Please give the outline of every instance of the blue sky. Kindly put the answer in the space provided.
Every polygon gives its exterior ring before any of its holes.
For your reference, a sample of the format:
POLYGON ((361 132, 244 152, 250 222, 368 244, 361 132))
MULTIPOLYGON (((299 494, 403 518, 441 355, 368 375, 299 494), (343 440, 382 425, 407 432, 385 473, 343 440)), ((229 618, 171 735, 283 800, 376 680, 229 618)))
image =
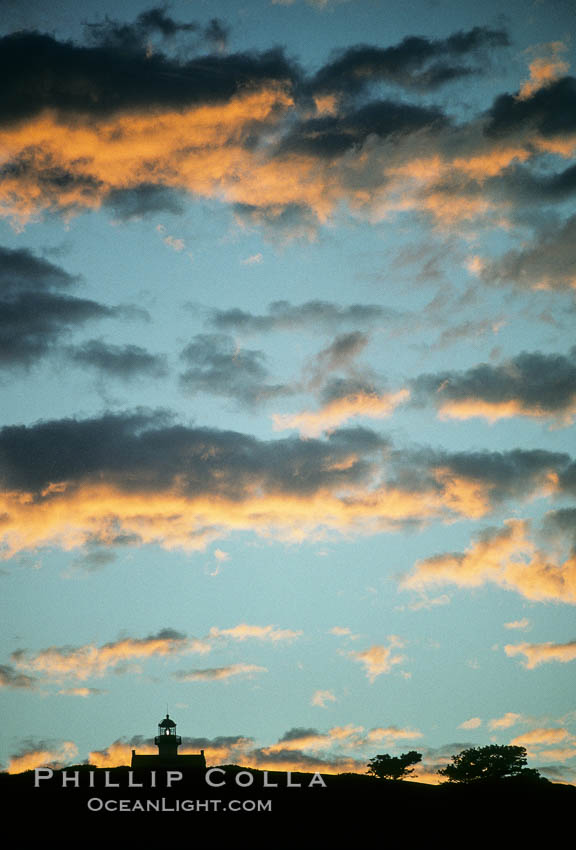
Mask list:
POLYGON ((521 743, 544 776, 569 783, 575 780, 576 734, 572 685, 576 591, 574 417, 576 413, 576 350, 574 346, 576 85, 568 1, 468 4, 451 2, 178 2, 168 5, 3 1, 0 61, 12 82, 0 105, 3 138, 0 195, 0 376, 3 398, 0 437, 2 636, 0 679, 6 707, 0 761, 11 772, 46 763, 124 764, 132 746, 147 749, 167 704, 190 751, 203 747, 212 763, 361 772, 372 755, 417 747, 424 755, 419 778, 436 782, 435 770, 466 744, 521 743))

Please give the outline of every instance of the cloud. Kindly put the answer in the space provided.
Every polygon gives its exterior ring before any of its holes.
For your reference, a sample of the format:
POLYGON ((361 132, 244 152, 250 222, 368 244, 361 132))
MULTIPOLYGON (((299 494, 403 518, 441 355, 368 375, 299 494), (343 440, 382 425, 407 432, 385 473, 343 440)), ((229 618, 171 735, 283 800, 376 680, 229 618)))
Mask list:
POLYGON ((576 641, 571 641, 564 643, 557 643, 549 642, 529 644, 531 643, 509 644, 504 647, 506 653, 510 658, 519 655, 523 655, 525 659, 522 663, 526 669, 533 669, 543 664, 554 662, 567 663, 576 659, 576 641))
POLYGON ((491 720, 488 725, 491 730, 502 729, 509 728, 523 719, 521 714, 511 712, 507 712, 502 716, 491 720))
POLYGON ((518 96, 521 101, 530 98, 536 91, 549 85, 569 71, 569 63, 561 59, 560 55, 567 50, 567 45, 561 42, 553 42, 540 46, 539 51, 542 55, 535 57, 530 64, 530 79, 523 84, 518 96))
POLYGON ((59 690, 58 693, 62 695, 73 696, 77 696, 83 698, 87 698, 96 695, 100 695, 107 692, 101 689, 89 687, 79 687, 75 688, 67 688, 59 690))
MULTIPOLYGON (((184 738, 179 750, 182 754, 197 753, 199 749, 204 749, 208 765, 229 764, 240 764, 249 769, 314 772, 335 774, 347 771, 365 773, 365 760, 358 760, 341 754, 332 754, 321 757, 314 753, 304 752, 291 743, 291 734, 297 730, 291 730, 287 735, 288 746, 283 749, 275 745, 271 747, 256 747, 253 739, 240 736, 221 736, 213 739, 199 738, 184 738)), ((132 748, 143 754, 156 754, 157 750, 152 740, 136 736, 130 739, 119 739, 105 749, 90 753, 89 762, 97 767, 108 768, 130 764, 132 748)), ((335 745, 341 739, 334 737, 335 745)))
POLYGON ((271 753, 277 751, 326 749, 333 746, 350 745, 354 746, 358 744, 359 738, 363 731, 363 727, 350 724, 344 727, 333 727, 324 734, 315 729, 295 727, 286 732, 275 744, 265 748, 265 753, 271 753))
POLYGON ((431 91, 451 81, 474 74, 481 74, 481 65, 472 66, 460 64, 453 60, 474 55, 485 50, 508 46, 509 40, 506 31, 476 27, 466 32, 460 31, 444 39, 433 39, 417 36, 406 37, 402 42, 386 48, 358 45, 339 52, 336 57, 317 72, 311 83, 311 89, 316 93, 358 94, 375 83, 384 83, 399 86, 408 90, 431 91))
POLYGON ((267 642, 275 643, 285 641, 291 641, 302 635, 301 631, 286 629, 280 629, 270 625, 266 626, 252 625, 242 623, 232 628, 226 629, 221 629, 217 627, 212 627, 209 632, 209 638, 229 638, 236 641, 243 641, 249 639, 255 639, 267 642))
POLYGON ((66 334, 92 320, 126 315, 126 311, 121 308, 105 306, 94 301, 63 294, 57 290, 70 288, 78 282, 79 278, 70 274, 60 267, 24 249, 9 249, 0 246, 0 368, 28 367, 51 352, 66 334))
POLYGON ((51 767, 58 769, 67 765, 78 755, 78 749, 72 741, 64 741, 57 745, 52 742, 36 741, 28 738, 23 744, 19 752, 11 756, 6 771, 11 774, 20 773, 40 767, 51 767))
POLYGON ((36 678, 20 673, 12 665, 0 665, 0 687, 6 688, 29 689, 34 689, 36 686, 36 678))
MULTIPOLYGON (((510 283, 522 289, 557 290, 562 291, 576 288, 576 274, 574 270, 576 263, 576 216, 571 216, 557 229, 550 233, 546 232, 527 247, 520 250, 512 250, 495 260, 484 260, 480 274, 481 279, 488 283, 510 283)), ((576 133, 576 124, 573 131, 576 133)))
POLYGON ((290 395, 293 391, 289 386, 281 384, 273 385, 264 383, 269 374, 265 364, 265 355, 260 351, 239 348, 232 337, 222 334, 200 334, 195 336, 182 352, 181 358, 188 367, 180 376, 180 386, 189 394, 204 392, 231 398, 245 406, 252 407, 279 396, 290 395))
POLYGON ((337 702, 337 699, 333 692, 329 690, 320 690, 315 691, 312 697, 311 701, 311 705, 317 707, 325 708, 329 702, 337 702))
POLYGON ((391 672, 393 668, 405 660, 405 656, 393 653, 395 649, 404 646, 403 642, 395 636, 390 636, 388 646, 380 645, 374 645, 365 650, 359 651, 350 651, 346 653, 351 658, 364 666, 366 674, 371 684, 373 684, 377 677, 385 673, 391 672))
MULTIPOLYGON (((291 542, 328 537, 335 534, 370 534, 431 521, 482 517, 507 500, 568 491, 571 479, 562 479, 570 461, 567 455, 542 451, 478 452, 438 452, 427 450, 394 450, 386 438, 365 428, 341 429, 325 439, 297 439, 263 440, 241 433, 178 424, 167 412, 140 410, 105 414, 88 420, 65 419, 0 428, 0 511, 3 515, 0 537, 3 557, 49 545, 66 549, 155 543, 168 548, 199 549, 237 530, 291 542)), ((561 580, 560 567, 548 575, 549 594, 554 596, 553 576, 561 580)))
POLYGON ((527 630, 530 626, 530 622, 528 618, 521 618, 523 619, 508 622, 504 623, 504 627, 508 629, 515 630, 527 630))
POLYGON ((359 417, 364 418, 382 419, 391 415, 396 407, 404 403, 410 395, 409 390, 403 389, 396 392, 378 394, 374 392, 359 391, 350 393, 340 398, 336 398, 326 403, 318 411, 304 411, 293 414, 273 414, 274 430, 279 431, 289 429, 297 429, 304 437, 317 437, 323 433, 333 431, 351 419, 359 417))
POLYGON ((481 718, 477 717, 473 717, 465 721, 458 726, 459 729, 470 730, 479 728, 483 722, 481 718))
POLYGON ((117 221, 129 222, 160 213, 182 214, 185 210, 184 191, 159 184, 143 183, 132 188, 125 189, 121 188, 113 189, 109 192, 104 201, 104 206, 112 210, 117 221))
POLYGON ((278 153, 286 156, 305 156, 328 162, 339 159, 348 153, 360 149, 368 139, 379 139, 385 141, 427 130, 432 135, 448 126, 449 122, 445 114, 438 108, 419 106, 387 100, 370 103, 344 115, 326 115, 305 120, 295 126, 289 133, 284 136, 278 148, 278 153))
POLYGON ((335 371, 344 371, 352 374, 356 374, 355 360, 366 347, 370 340, 369 334, 359 331, 338 334, 333 340, 312 359, 306 370, 309 376, 307 382, 309 387, 313 388, 321 385, 328 375, 335 371))
POLYGON ((241 264, 249 266, 261 264, 264 256, 260 253, 258 253, 247 257, 241 260, 241 264))
POLYGON ((527 747, 556 744, 572 737, 568 731, 564 728, 537 728, 524 732, 511 740, 511 745, 518 745, 527 747))
MULTIPOLYGON (((478 587, 490 582, 507 589, 516 591, 526 598, 536 601, 553 601, 576 604, 576 559, 572 556, 562 563, 555 562, 546 552, 538 550, 528 534, 531 525, 526 521, 511 519, 506 521, 503 528, 488 528, 479 535, 464 553, 447 553, 433 556, 417 563, 411 572, 401 580, 401 588, 420 590, 431 584, 454 584, 461 587, 478 587)), ((523 651, 512 647, 508 654, 523 651)), ((520 644, 522 648, 530 644, 520 644)))
POLYGON ((252 664, 238 663, 232 665, 214 668, 208 668, 177 671, 172 675, 180 681, 216 681, 225 680, 233 677, 246 675, 251 676, 256 673, 267 672, 267 668, 252 664))
POLYGON ((151 354, 142 347, 134 345, 116 345, 93 339, 74 347, 69 348, 68 353, 73 361, 109 377, 113 377, 129 381, 138 376, 153 378, 165 377, 168 371, 165 356, 151 354))
POLYGON ((576 414, 576 348, 567 356, 554 354, 530 353, 525 352, 496 366, 485 362, 464 372, 450 371, 419 376, 411 384, 413 404, 430 404, 437 408, 440 418, 468 419, 474 417, 481 417, 493 422, 503 418, 519 416, 547 419, 559 424, 570 425, 576 414))
POLYGON ((386 743, 391 745, 397 741, 412 740, 422 738, 422 733, 418 730, 406 728, 400 728, 396 726, 390 726, 388 727, 377 727, 368 731, 366 735, 366 742, 368 743, 385 741, 386 743))
MULTIPOLYGON (((239 736, 220 736, 212 739, 204 738, 190 738, 184 736, 178 752, 183 755, 196 753, 203 748, 208 765, 232 763, 243 763, 247 751, 254 746, 254 741, 250 738, 239 736)), ((131 764, 132 748, 141 754, 157 755, 158 751, 152 739, 147 739, 140 736, 134 736, 129 739, 118 739, 106 748, 102 750, 92 751, 89 756, 89 763, 100 768, 109 768, 131 764)))
POLYGON ((222 23, 214 19, 207 27, 174 20, 162 6, 141 14, 132 25, 109 20, 88 28, 89 40, 78 44, 27 30, 0 38, 0 67, 15 83, 0 107, 6 161, 2 168, 0 211, 20 227, 46 209, 69 215, 110 204, 119 208, 119 217, 130 218, 162 208, 178 212, 180 193, 227 203, 238 219, 281 238, 312 238, 337 210, 372 221, 414 211, 446 227, 484 219, 499 227, 511 217, 508 199, 497 180, 516 164, 530 165, 543 151, 561 152, 573 150, 573 85, 566 76, 525 96, 501 95, 489 110, 464 122, 454 120, 437 106, 380 96, 369 87, 392 84, 423 95, 444 83, 484 71, 489 51, 509 44, 505 30, 478 27, 437 40, 413 35, 390 47, 357 45, 332 58, 311 76, 280 50, 189 56, 205 42, 222 49, 226 36, 222 23), (179 37, 183 48, 168 52, 179 37))
POLYGON ((312 300, 299 305, 293 305, 287 301, 270 302, 266 314, 253 314, 237 308, 213 311, 209 320, 216 329, 223 331, 235 331, 248 334, 259 333, 267 333, 284 330, 304 330, 317 331, 319 328, 327 332, 349 327, 364 327, 384 324, 398 318, 401 314, 394 310, 374 304, 354 304, 346 306, 319 300, 312 300))
POLYGON ((355 637, 352 632, 350 628, 346 627, 334 626, 328 631, 332 634, 336 636, 355 637))
POLYGON ((12 660, 19 669, 30 670, 53 679, 72 677, 81 681, 94 676, 100 677, 106 674, 110 668, 116 668, 131 661, 156 656, 163 657, 191 652, 203 653, 211 651, 211 644, 192 638, 188 638, 182 633, 169 629, 164 629, 156 634, 143 638, 125 638, 99 646, 92 644, 81 646, 50 647, 33 654, 20 649, 12 653, 12 660))
MULTIPOLYGON (((57 110, 62 120, 70 116, 90 115, 104 117, 139 108, 184 109, 194 104, 227 102, 236 95, 241 81, 248 87, 256 88, 275 83, 284 83, 293 80, 294 71, 279 49, 259 54, 251 53, 222 56, 211 55, 181 61, 156 51, 150 55, 141 39, 127 50, 126 37, 130 39, 134 31, 129 25, 119 33, 116 22, 107 19, 104 23, 90 26, 93 46, 80 46, 29 30, 6 35, 0 41, 1 66, 12 68, 14 88, 4 99, 0 119, 4 123, 31 117, 49 108, 57 110), (47 68, 52 68, 51 84, 41 88, 34 82, 47 78, 47 68)), ((180 31, 194 25, 179 26, 180 31)))
POLYGON ((497 97, 487 115, 488 119, 485 132, 488 136, 497 137, 525 134, 536 131, 544 138, 559 138, 568 136, 576 131, 576 120, 574 108, 576 101, 576 80, 570 76, 565 76, 551 82, 545 86, 537 88, 527 97, 525 88, 521 97, 507 94, 497 97))

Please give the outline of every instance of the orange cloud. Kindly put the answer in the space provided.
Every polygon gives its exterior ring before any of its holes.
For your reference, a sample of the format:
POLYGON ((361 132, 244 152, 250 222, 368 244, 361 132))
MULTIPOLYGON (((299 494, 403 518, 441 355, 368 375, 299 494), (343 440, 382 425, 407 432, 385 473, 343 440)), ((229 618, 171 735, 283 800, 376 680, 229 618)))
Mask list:
POLYGON ((523 618, 516 621, 512 621, 504 623, 504 627, 511 630, 525 630, 529 628, 530 622, 528 618, 523 618))
POLYGON ((487 533, 478 539, 463 553, 437 555, 417 563, 412 572, 401 581, 401 588, 421 590, 431 584, 454 584, 461 587, 477 587, 489 582, 514 590, 526 598, 538 601, 559 601, 569 604, 576 604, 576 556, 572 555, 563 563, 556 563, 537 550, 533 542, 527 538, 528 522, 511 519, 506 521, 503 529, 487 533))
POLYGON ((576 392, 569 404, 558 414, 551 414, 550 410, 544 409, 536 405, 532 407, 518 399, 498 402, 491 402, 480 399, 449 400, 443 401, 439 407, 439 418, 465 420, 472 418, 483 418, 492 423, 502 419, 518 417, 523 417, 541 419, 551 419, 557 426, 566 427, 572 424, 576 415, 576 392))
POLYGON ((545 49, 548 55, 535 58, 529 65, 530 76, 529 80, 524 83, 518 95, 518 100, 524 100, 529 98, 537 91, 555 81, 568 72, 570 67, 569 63, 559 58, 560 54, 567 50, 567 46, 561 42, 554 42, 540 46, 545 49))
POLYGON ((190 652, 205 653, 210 651, 211 645, 205 642, 174 635, 167 631, 156 636, 142 639, 127 638, 98 647, 91 644, 75 648, 61 648, 53 647, 43 650, 29 657, 24 651, 16 651, 13 655, 14 662, 20 668, 34 671, 54 678, 71 677, 81 680, 94 676, 102 676, 111 668, 129 661, 157 656, 167 656, 190 652))
POLYGON ((250 625, 244 623, 229 629, 222 629, 215 627, 210 628, 209 638, 215 638, 224 637, 239 641, 253 638, 274 643, 282 641, 291 641, 302 635, 302 632, 288 629, 278 629, 271 625, 266 626, 250 625))
MULTIPOLYGON (((5 128, 3 139, 4 160, 18 165, 5 173, 0 194, 0 216, 8 217, 21 226, 46 210, 57 209, 69 214, 77 211, 98 209, 111 191, 130 189, 147 183, 185 190, 196 196, 216 198, 226 203, 257 207, 267 216, 282 215, 288 205, 310 210, 318 222, 325 223, 338 207, 346 206, 351 213, 379 221, 394 213, 413 209, 428 212, 442 227, 489 216, 500 227, 510 206, 504 201, 468 193, 457 184, 497 177, 514 162, 526 162, 543 150, 569 156, 576 145, 576 138, 544 139, 533 128, 514 141, 486 138, 481 121, 443 132, 422 130, 399 138, 360 137, 358 147, 336 160, 290 151, 279 152, 277 144, 287 116, 297 121, 306 117, 306 111, 296 102, 287 84, 269 83, 255 90, 244 87, 226 102, 188 106, 178 110, 150 108, 143 112, 132 110, 93 120, 49 110, 5 128), (260 126, 260 145, 245 144, 260 126), (66 175, 66 180, 54 180, 54 174, 66 175)), ((536 59, 531 66, 532 79, 521 91, 525 97, 560 74, 565 66, 559 59, 536 59)), ((316 98, 316 115, 338 115, 338 101, 330 95, 316 98)))
POLYGON ((538 644, 523 643, 517 644, 509 644, 504 647, 506 653, 509 657, 513 657, 517 655, 522 655, 526 658, 522 663, 526 669, 533 669, 542 664, 552 662, 567 663, 576 659, 576 641, 571 641, 563 644, 549 642, 538 644))
POLYGON ((522 715, 517 713, 507 712, 502 717, 491 720, 488 725, 491 730, 509 728, 514 725, 522 719, 522 715))
POLYGON ((537 728, 521 734, 512 739, 510 743, 513 745, 518 745, 527 747, 535 745, 539 746, 559 743, 571 737, 570 733, 564 728, 537 728))
POLYGON ((351 651, 346 654, 365 667, 366 675, 372 684, 377 677, 385 673, 389 673, 396 666, 405 660, 404 656, 394 654, 394 649, 404 645, 400 639, 392 635, 389 639, 389 646, 378 645, 374 645, 366 650, 360 651, 351 651))
POLYGON ((355 393, 329 402, 317 411, 306 411, 294 414, 273 414, 274 430, 297 429, 304 437, 316 437, 325 432, 331 432, 343 423, 353 418, 360 417, 380 419, 391 415, 395 408, 409 398, 410 393, 406 388, 394 393, 382 394, 363 392, 355 393))
POLYGON ((366 741, 370 743, 380 741, 385 741, 390 743, 401 740, 410 740, 422 738, 422 733, 417 730, 391 726, 387 727, 378 727, 370 730, 366 735, 366 741))
POLYGON ((483 722, 481 718, 477 717, 473 717, 464 722, 460 724, 458 728, 466 730, 470 730, 479 728, 483 722))
POLYGON ((311 700, 311 705, 318 707, 324 708, 328 702, 335 702, 337 701, 336 697, 332 691, 328 690, 318 690, 315 691, 311 700))
MULTIPOLYGON (((490 511, 490 492, 487 485, 439 470, 437 476, 440 486, 414 492, 383 484, 376 487, 361 484, 327 487, 299 495, 283 492, 262 494, 262 484, 255 478, 251 489, 247 486, 241 499, 183 493, 178 487, 160 492, 129 491, 102 484, 69 485, 63 482, 42 500, 25 493, 0 493, 0 512, 3 516, 0 538, 4 548, 3 557, 8 558, 24 550, 56 545, 66 550, 84 547, 89 541, 112 546, 120 533, 140 544, 158 544, 170 549, 198 550, 234 531, 252 531, 259 535, 289 542, 323 538, 332 533, 372 534, 386 529, 396 522, 447 517, 451 514, 476 518, 490 511)), ((338 462, 355 464, 354 457, 338 462)))
POLYGON ((70 741, 64 741, 59 748, 55 749, 40 747, 36 749, 31 749, 19 755, 16 755, 10 758, 7 768, 7 773, 14 774, 20 773, 40 767, 45 767, 49 766, 58 768, 70 763, 73 758, 78 754, 78 750, 75 744, 70 741))

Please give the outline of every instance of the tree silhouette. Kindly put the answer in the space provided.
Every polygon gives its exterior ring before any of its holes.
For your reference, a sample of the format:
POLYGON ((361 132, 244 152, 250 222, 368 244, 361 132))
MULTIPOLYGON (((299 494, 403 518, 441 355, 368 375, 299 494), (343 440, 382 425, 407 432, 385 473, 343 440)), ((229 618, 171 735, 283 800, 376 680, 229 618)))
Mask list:
POLYGON ((487 746, 467 749, 452 757, 452 763, 437 771, 450 782, 471 783, 486 780, 498 780, 514 778, 533 779, 539 779, 540 775, 537 770, 524 767, 527 761, 525 748, 520 746, 504 745, 489 745, 487 746))
POLYGON ((368 773, 383 779, 400 780, 413 773, 413 769, 410 765, 416 764, 422 760, 422 755, 414 750, 396 757, 386 754, 378 754, 367 763, 368 773))

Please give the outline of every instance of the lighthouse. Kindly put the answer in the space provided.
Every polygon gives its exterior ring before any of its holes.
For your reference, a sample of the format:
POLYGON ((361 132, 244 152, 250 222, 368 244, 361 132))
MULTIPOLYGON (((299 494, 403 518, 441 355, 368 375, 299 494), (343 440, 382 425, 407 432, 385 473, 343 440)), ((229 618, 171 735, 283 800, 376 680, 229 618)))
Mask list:
POLYGON ((176 758, 178 754, 177 752, 178 748, 181 743, 181 737, 176 734, 176 724, 166 713, 166 717, 158 724, 158 734, 154 740, 159 752, 159 757, 163 759, 167 758, 169 759, 176 758))
POLYGON ((167 713, 165 718, 158 723, 158 735, 153 740, 158 749, 158 755, 138 754, 132 749, 131 768, 150 768, 165 767, 206 769, 205 755, 203 748, 199 753, 178 755, 178 747, 182 744, 182 739, 177 733, 177 727, 175 722, 167 713))

